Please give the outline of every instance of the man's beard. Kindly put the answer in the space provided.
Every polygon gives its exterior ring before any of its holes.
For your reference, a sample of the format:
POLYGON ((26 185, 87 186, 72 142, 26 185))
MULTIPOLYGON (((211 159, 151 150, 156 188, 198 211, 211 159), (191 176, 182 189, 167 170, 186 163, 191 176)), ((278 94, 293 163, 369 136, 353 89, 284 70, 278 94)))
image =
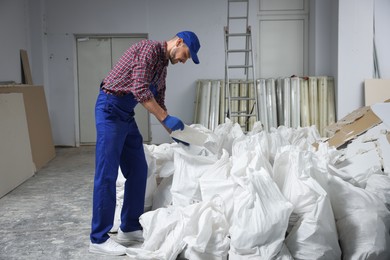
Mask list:
POLYGON ((178 60, 176 59, 175 58, 177 50, 177 49, 176 45, 171 51, 169 59, 171 63, 171 64, 175 64, 178 63, 178 60))

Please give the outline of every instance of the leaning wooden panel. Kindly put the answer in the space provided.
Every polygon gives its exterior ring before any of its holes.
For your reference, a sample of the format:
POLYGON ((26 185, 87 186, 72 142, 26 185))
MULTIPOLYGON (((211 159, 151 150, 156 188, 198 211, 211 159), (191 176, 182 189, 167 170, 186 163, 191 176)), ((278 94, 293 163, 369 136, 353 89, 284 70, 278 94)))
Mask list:
POLYGON ((21 49, 20 52, 20 54, 22 65, 23 74, 24 82, 25 83, 29 85, 31 85, 33 84, 32 75, 29 62, 28 55, 26 50, 21 49))
POLYGON ((23 93, 24 106, 26 111, 27 122, 33 160, 37 171, 49 162, 49 161, 55 157, 55 148, 53 142, 51 126, 48 111, 44 90, 43 86, 27 85, 7 85, 3 86, 0 86, 0 93, 23 93))
POLYGON ((30 146, 30 142, 28 130, 25 110, 23 98, 23 94, 17 93, 11 93, 7 94, 0 94, 0 147, 0 198, 34 175, 34 168, 30 146))
POLYGON ((369 106, 374 104, 383 102, 388 99, 390 99, 390 80, 388 79, 366 79, 364 83, 365 105, 365 106, 369 106))

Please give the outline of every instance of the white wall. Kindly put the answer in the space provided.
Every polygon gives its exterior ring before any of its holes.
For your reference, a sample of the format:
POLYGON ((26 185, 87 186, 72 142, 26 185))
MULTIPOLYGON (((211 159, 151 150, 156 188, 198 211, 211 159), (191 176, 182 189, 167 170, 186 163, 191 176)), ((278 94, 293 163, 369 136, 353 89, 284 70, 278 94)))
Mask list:
POLYGON ((29 54, 30 50, 29 48, 28 21, 28 16, 26 2, 25 0, 0 0, 0 74, 0 81, 14 81, 20 84, 22 80, 20 56, 20 49, 25 49, 29 54))
POLYGON ((337 79, 337 70, 338 38, 338 0, 329 0, 325 1, 319 0, 312 0, 310 3, 309 35, 310 33, 309 42, 309 75, 312 76, 331 75, 337 79))
MULTIPOLYGON (((114 1, 100 0, 79 1, 75 0, 66 1, 52 0, 45 1, 47 20, 48 67, 49 82, 44 83, 50 85, 49 104, 55 144, 74 145, 75 135, 75 115, 76 111, 75 90, 76 75, 74 69, 76 65, 75 58, 75 45, 74 34, 111 34, 148 33, 151 40, 167 40, 174 36, 180 30, 194 30, 198 35, 202 45, 199 55, 201 65, 194 65, 191 60, 186 64, 170 65, 168 69, 166 101, 168 112, 179 117, 187 124, 191 124, 193 119, 195 91, 195 81, 200 78, 214 78, 223 77, 224 66, 223 45, 223 27, 226 15, 217 15, 225 6, 225 0, 211 1, 180 1, 176 0, 166 1, 153 0, 145 1, 134 1, 118 0, 114 1)), ((158 121, 152 116, 151 120, 152 138, 153 143, 169 142, 170 138, 158 121)))
POLYGON ((375 33, 376 47, 377 51, 380 74, 381 78, 390 79, 390 33, 389 29, 390 21, 390 0, 376 0, 374 3, 375 28, 375 33))
MULTIPOLYGON (((73 0, 0 0, 0 77, 0 81, 21 81, 19 49, 26 49, 29 54, 34 83, 44 85, 49 108, 55 145, 75 145, 76 139, 75 127, 76 109, 76 55, 74 34, 100 34, 147 33, 150 39, 163 40, 168 39, 178 31, 186 29, 196 31, 202 44, 199 55, 201 64, 197 66, 190 61, 186 64, 169 65, 167 82, 167 106, 171 114, 181 117, 187 124, 192 123, 195 93, 195 80, 203 78, 224 78, 224 57, 223 28, 226 24, 227 0, 200 0, 194 1, 164 0, 147 0, 143 1, 131 0, 85 0, 81 1, 73 0)), ((311 51, 310 70, 317 74, 337 75, 337 102, 339 118, 363 105, 362 83, 364 79, 372 77, 372 23, 375 9, 376 27, 376 40, 382 77, 390 78, 389 40, 388 27, 389 22, 390 4, 388 0, 369 1, 363 0, 310 0, 314 6, 309 17, 315 19, 315 27, 310 30, 316 34, 310 38, 315 45, 311 51), (338 16, 334 18, 334 13, 338 8, 338 16)), ((152 138, 155 143, 168 142, 169 138, 157 121, 152 119, 152 138)), ((257 39, 256 11, 258 7, 258 1, 250 0, 251 8, 250 20, 253 27, 254 39, 257 39)))
POLYGON ((364 99, 363 84, 365 79, 372 78, 373 68, 373 1, 359 0, 339 0, 339 4, 338 59, 338 72, 337 111, 337 117, 341 118, 355 109, 364 105, 364 99))

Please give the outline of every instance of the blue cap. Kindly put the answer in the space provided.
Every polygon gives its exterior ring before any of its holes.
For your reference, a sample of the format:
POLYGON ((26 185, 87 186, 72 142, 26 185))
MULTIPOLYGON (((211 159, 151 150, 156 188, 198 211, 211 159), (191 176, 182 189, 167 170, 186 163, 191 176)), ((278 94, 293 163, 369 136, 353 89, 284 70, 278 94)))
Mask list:
POLYGON ((200 45, 199 40, 195 33, 190 31, 183 31, 176 34, 179 38, 183 39, 184 43, 187 45, 190 51, 191 58, 195 64, 199 64, 199 60, 197 54, 200 48, 200 45))

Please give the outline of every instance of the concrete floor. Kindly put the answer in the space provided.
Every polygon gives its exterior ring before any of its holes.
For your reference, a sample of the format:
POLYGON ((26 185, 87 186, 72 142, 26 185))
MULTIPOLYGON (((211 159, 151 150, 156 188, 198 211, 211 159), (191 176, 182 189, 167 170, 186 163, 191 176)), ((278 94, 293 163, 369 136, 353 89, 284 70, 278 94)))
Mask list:
POLYGON ((50 259, 92 259, 96 260, 103 259, 131 259, 126 256, 102 256, 88 252, 91 214, 94 167, 94 146, 85 146, 78 148, 56 148, 57 156, 31 178, 0 199, 0 260, 17 259, 37 259, 41 260, 50 259))

